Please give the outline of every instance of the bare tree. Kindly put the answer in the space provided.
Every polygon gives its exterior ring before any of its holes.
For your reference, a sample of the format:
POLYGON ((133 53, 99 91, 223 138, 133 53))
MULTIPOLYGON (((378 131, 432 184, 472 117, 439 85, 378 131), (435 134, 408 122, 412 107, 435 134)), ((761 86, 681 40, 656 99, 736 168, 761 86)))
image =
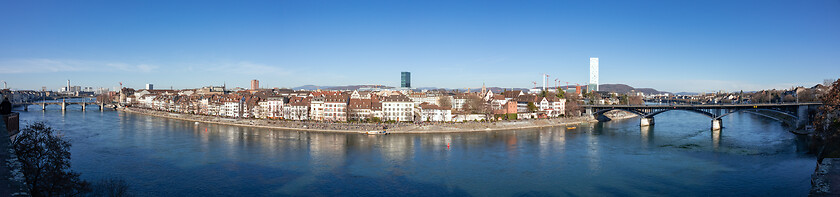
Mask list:
POLYGON ((787 94, 789 95, 785 95, 782 100, 784 101, 782 102, 795 102, 796 100, 796 98, 791 95, 787 94))
POLYGON ((829 90, 821 98, 823 105, 819 107, 819 111, 816 115, 813 123, 816 129, 814 136, 818 142, 822 142, 822 146, 818 156, 818 162, 821 162, 823 158, 827 156, 826 153, 832 153, 836 155, 840 150, 840 146, 838 146, 840 139, 840 78, 831 85, 829 90))
POLYGON ((840 134, 840 120, 838 120, 838 116, 840 116, 840 78, 834 82, 827 93, 823 95, 821 99, 823 104, 819 109, 819 114, 815 118, 815 124, 819 126, 818 130, 822 131, 821 134, 826 135, 836 135, 840 134))
POLYGON ((484 108, 485 103, 482 98, 479 97, 475 95, 469 95, 466 99, 465 108, 467 109, 464 111, 468 111, 472 113, 483 113, 482 109, 484 108))
POLYGON ((116 178, 109 178, 94 182, 92 186, 92 190, 89 196, 110 196, 114 197, 125 196, 132 196, 129 192, 130 187, 125 180, 116 178))
POLYGON ((574 94, 570 94, 567 98, 566 100, 565 107, 565 112, 566 116, 578 116, 580 113, 580 107, 578 103, 579 101, 580 103, 580 97, 574 94))
POLYGON ((809 89, 807 90, 805 90, 797 94, 797 95, 799 102, 819 102, 819 99, 817 98, 817 94, 815 90, 809 89))
POLYGON ((450 97, 445 95, 441 95, 439 99, 438 100, 438 105, 442 107, 453 107, 451 101, 450 97))
POLYGON ((632 96, 628 97, 628 104, 633 105, 640 105, 644 104, 644 101, 641 96, 632 96))
POLYGON ((23 175, 30 193, 33 196, 71 196, 90 191, 90 183, 80 179, 80 174, 71 170, 70 165, 71 154, 69 150, 72 145, 65 138, 43 122, 36 122, 21 130, 14 142, 12 147, 20 162, 23 175))

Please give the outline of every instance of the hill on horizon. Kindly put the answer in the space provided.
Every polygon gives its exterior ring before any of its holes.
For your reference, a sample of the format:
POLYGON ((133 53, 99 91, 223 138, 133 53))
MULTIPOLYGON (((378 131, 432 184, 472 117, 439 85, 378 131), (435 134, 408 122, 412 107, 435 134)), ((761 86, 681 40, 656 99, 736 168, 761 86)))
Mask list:
MULTIPOLYGON (((630 91, 640 92, 647 94, 656 94, 671 93, 669 92, 659 91, 652 88, 637 88, 624 84, 603 84, 599 86, 601 91, 625 94, 632 92, 630 91)), ((357 85, 335 86, 304 85, 302 86, 291 88, 295 90, 306 90, 311 91, 320 89, 321 90, 357 90, 361 88, 374 88, 376 87, 386 89, 390 89, 395 88, 390 86, 368 85, 357 85)), ((448 88, 426 87, 411 88, 416 91, 429 90, 437 90, 442 89, 450 91, 455 90, 455 91, 464 92, 469 89, 472 92, 478 92, 482 89, 480 87, 470 88, 448 88)), ((530 88, 514 88, 492 87, 487 87, 487 89, 497 93, 507 90, 522 90, 526 91, 530 88)), ((565 86, 561 86, 561 88, 566 88, 565 86)), ((575 86, 569 86, 573 88, 575 86)))
POLYGON ((622 94, 626 94, 632 92, 630 91, 641 92, 647 95, 656 94, 662 94, 666 93, 671 94, 670 92, 659 91, 655 89, 651 88, 635 88, 631 86, 624 84, 603 84, 599 85, 599 91, 609 92, 613 92, 622 94))

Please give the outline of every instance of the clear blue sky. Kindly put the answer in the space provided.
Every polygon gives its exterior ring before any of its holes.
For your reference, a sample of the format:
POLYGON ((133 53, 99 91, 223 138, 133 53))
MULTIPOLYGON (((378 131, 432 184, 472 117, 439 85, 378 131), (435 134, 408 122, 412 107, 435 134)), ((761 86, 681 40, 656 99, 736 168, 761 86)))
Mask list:
POLYGON ((563 81, 588 83, 588 57, 600 57, 600 83, 620 83, 669 91, 727 91, 786 88, 796 85, 810 86, 829 78, 840 78, 840 1, 450 1, 228 1, 41 1, 1 0, 0 5, 0 78, 16 89, 59 89, 70 79, 74 85, 112 88, 122 82, 129 87, 140 88, 148 82, 159 88, 189 88, 226 83, 230 86, 248 87, 250 79, 260 79, 262 87, 292 87, 309 84, 326 85, 375 84, 399 86, 400 71, 411 71, 413 86, 457 88, 488 86, 530 87, 544 72, 563 81))

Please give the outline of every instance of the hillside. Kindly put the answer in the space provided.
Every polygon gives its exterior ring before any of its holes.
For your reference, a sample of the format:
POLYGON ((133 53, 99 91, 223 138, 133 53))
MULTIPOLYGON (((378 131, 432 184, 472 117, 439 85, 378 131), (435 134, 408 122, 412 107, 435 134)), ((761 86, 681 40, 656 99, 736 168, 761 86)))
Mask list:
POLYGON ((666 92, 655 90, 657 89, 649 88, 635 88, 631 86, 624 84, 602 84, 598 86, 600 91, 608 92, 612 92, 624 94, 629 93, 632 91, 639 92, 641 92, 647 95, 656 94, 660 94, 669 93, 671 92, 666 92))
POLYGON ((310 91, 319 89, 322 90, 356 90, 360 88, 370 88, 377 87, 385 89, 389 89, 394 87, 385 86, 369 85, 358 85, 336 86, 327 86, 307 85, 303 85, 305 86, 301 86, 292 88, 294 90, 308 90, 310 91))

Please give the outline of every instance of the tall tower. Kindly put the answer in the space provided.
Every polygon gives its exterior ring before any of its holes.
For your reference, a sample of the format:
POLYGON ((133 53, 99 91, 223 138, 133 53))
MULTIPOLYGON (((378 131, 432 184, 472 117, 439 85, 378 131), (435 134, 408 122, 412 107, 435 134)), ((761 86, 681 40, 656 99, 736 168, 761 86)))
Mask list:
POLYGON ((251 90, 255 90, 259 89, 259 80, 255 79, 254 78, 251 82, 251 90))
POLYGON ((599 58, 597 57, 591 57, 590 60, 590 79, 589 84, 588 91, 598 91, 599 81, 599 58))
POLYGON ((402 72, 401 75, 401 87, 404 88, 410 88, 411 86, 411 82, 410 72, 402 72))
POLYGON ((70 90, 71 92, 70 85, 70 81, 68 78, 67 82, 67 86, 65 90, 69 92, 70 90))

